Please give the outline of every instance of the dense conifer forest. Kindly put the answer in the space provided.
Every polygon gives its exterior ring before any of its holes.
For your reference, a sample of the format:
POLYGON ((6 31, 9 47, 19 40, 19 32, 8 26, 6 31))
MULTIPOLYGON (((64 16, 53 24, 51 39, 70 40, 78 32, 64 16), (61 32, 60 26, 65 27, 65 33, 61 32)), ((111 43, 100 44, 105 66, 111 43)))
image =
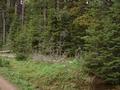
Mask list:
POLYGON ((120 0, 0 0, 0 76, 1 75, 8 78, 11 82, 21 88, 19 90, 120 90, 120 0), (15 58, 4 57, 3 58, 1 54, 3 54, 7 52, 8 56, 12 54, 15 58), (44 60, 40 56, 48 58, 44 60), (33 56, 34 57, 40 60, 34 60, 33 56), (37 57, 34 55, 38 55, 37 57))

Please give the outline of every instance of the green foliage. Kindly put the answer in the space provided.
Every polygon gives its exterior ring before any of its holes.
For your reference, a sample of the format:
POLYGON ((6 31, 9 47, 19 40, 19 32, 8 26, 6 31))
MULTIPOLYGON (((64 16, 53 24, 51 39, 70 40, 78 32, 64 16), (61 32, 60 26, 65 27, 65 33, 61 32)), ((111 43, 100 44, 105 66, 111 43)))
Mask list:
POLYGON ((86 45, 85 50, 86 48, 85 55, 85 66, 87 67, 87 71, 90 73, 92 73, 99 76, 100 77, 108 83, 111 84, 120 84, 120 52, 120 39, 119 34, 120 34, 119 30, 120 28, 120 24, 113 18, 118 18, 120 19, 119 15, 111 12, 113 12, 113 8, 116 9, 116 13, 119 8, 114 6, 115 7, 109 7, 111 8, 107 11, 98 11, 101 12, 101 13, 99 17, 98 17, 95 16, 99 13, 95 12, 94 11, 94 16, 96 17, 96 21, 97 21, 94 26, 90 26, 87 31, 87 35, 84 38, 86 42, 86 45), (104 13, 106 16, 103 17, 104 13))
POLYGON ((0 59, 0 67, 8 67, 9 65, 9 61, 5 59, 1 58, 0 59))
POLYGON ((48 0, 44 1, 45 0, 41 0, 36 2, 36 1, 27 2, 27 6, 26 11, 27 11, 26 16, 27 14, 26 24, 28 28, 31 32, 32 36, 32 45, 34 50, 38 50, 44 54, 46 54, 55 53, 60 55, 66 52, 70 57, 70 55, 74 56, 77 49, 79 48, 83 48, 84 44, 84 40, 80 38, 85 35, 85 30, 83 30, 87 27, 78 26, 77 28, 76 24, 77 24, 75 21, 78 17, 87 11, 87 7, 84 6, 86 5, 84 0, 82 2, 78 1, 73 2, 69 1, 59 1, 59 6, 57 5, 57 1, 52 1, 48 0), (79 10, 81 11, 79 14, 79 10), (82 10, 83 8, 84 10, 84 11, 82 10), (76 23, 73 23, 74 22, 76 23))
MULTIPOLYGON (((25 59, 28 57, 32 50, 35 51, 41 52, 43 54, 56 54, 60 55, 64 54, 67 56, 74 56, 79 53, 79 56, 83 56, 82 55, 84 51, 84 57, 85 61, 84 65, 87 69, 87 72, 91 72, 99 76, 106 81, 111 84, 120 84, 120 71, 119 73, 120 67, 120 51, 120 14, 120 1, 118 0, 89 0, 91 1, 85 0, 37 0, 39 1, 33 0, 27 0, 25 3, 26 6, 25 11, 24 24, 22 27, 21 19, 21 15, 16 15, 14 18, 14 14, 11 10, 7 10, 13 13, 8 17, 11 19, 10 25, 11 23, 10 32, 10 41, 12 49, 16 54, 18 60, 25 59), (13 15, 13 19, 11 15, 13 15)), ((2 10, 6 6, 5 2, 1 1, 0 0, 2 10)), ((15 7, 14 4, 13 7, 15 7)))
POLYGON ((21 61, 23 60, 27 60, 29 56, 25 53, 20 52, 16 54, 16 60, 21 61))
POLYGON ((85 74, 84 76, 82 71, 81 73, 81 67, 79 62, 75 60, 73 61, 67 62, 64 64, 52 63, 52 64, 45 62, 41 62, 25 61, 27 62, 19 61, 11 61, 10 63, 11 67, 7 68, 0 68, 0 72, 4 75, 6 75, 13 83, 17 84, 20 88, 20 90, 34 90, 38 89, 49 90, 75 90, 86 89, 87 87, 87 83, 85 87, 84 80, 85 74))
POLYGON ((29 56, 29 55, 31 52, 31 38, 29 32, 25 31, 21 31, 17 33, 15 34, 17 34, 15 40, 14 38, 15 41, 11 44, 15 46, 13 48, 12 46, 14 53, 15 51, 16 57, 16 59, 21 60, 26 60, 29 56))

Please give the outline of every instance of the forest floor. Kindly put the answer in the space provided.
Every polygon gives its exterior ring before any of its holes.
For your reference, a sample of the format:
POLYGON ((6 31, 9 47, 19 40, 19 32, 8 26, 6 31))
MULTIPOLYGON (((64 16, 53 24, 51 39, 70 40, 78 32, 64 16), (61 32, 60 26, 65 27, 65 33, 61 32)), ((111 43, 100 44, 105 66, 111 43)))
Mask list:
MULTIPOLYGON (((55 55, 54 56, 50 55, 45 55, 37 54, 33 54, 30 56, 32 60, 37 61, 46 61, 50 62, 63 63, 66 61, 66 57, 65 56, 61 56, 55 55)), ((15 54, 11 53, 0 53, 0 57, 7 58, 11 59, 9 60, 15 59, 15 54)))
MULTIPOLYGON (((17 90, 15 86, 11 84, 9 81, 18 86, 16 87, 19 88, 19 90, 88 90, 89 86, 89 82, 87 80, 88 76, 86 75, 85 74, 82 69, 83 69, 81 61, 84 61, 80 59, 81 60, 73 59, 74 58, 64 60, 65 58, 58 59, 61 57, 57 57, 53 58, 52 56, 34 55, 33 59, 26 61, 18 61, 14 59, 12 59, 14 55, 6 54, 0 54, 1 58, 2 56, 4 57, 5 55, 5 59, 2 59, 6 62, 7 61, 10 63, 2 63, 5 64, 4 66, 0 67, 0 75, 1 75, 7 78, 8 79, 7 80, 3 78, 4 77, 0 77, 0 90, 17 90), (59 62, 64 61, 61 63, 59 62), (11 58, 8 57, 10 56, 11 58), (52 61, 54 62, 51 62, 52 61)), ((109 90, 120 90, 120 88, 119 86, 115 88, 117 89, 106 89, 109 90)), ((101 87, 100 84, 99 87, 101 87)), ((102 90, 104 89, 99 89, 102 90)))
MULTIPOLYGON (((23 61, 9 60, 9 64, 8 66, 0 67, 0 75, 1 75, 5 77, 19 88, 19 90, 87 90, 83 88, 87 88, 87 85, 81 82, 85 82, 83 80, 83 74, 80 69, 81 67, 81 66, 76 60, 72 61, 69 61, 65 63, 53 63, 37 61, 36 62, 32 61, 23 61)), ((4 90, 8 90, 6 89, 1 89, 4 90)), ((7 89, 10 90, 12 89, 7 89)), ((14 90, 13 88, 12 90, 14 90)))
POLYGON ((1 53, 3 54, 0 53, 1 58, 2 57, 11 58, 15 58, 15 55, 14 54, 6 53, 1 53))
POLYGON ((0 75, 0 90, 17 90, 15 86, 13 85, 8 81, 2 77, 0 75))

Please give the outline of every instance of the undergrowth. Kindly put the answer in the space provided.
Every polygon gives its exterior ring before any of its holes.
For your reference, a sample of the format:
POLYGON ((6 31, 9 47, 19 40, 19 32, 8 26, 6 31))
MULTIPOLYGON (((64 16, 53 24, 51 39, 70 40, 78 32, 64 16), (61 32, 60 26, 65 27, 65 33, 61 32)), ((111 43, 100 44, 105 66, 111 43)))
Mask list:
POLYGON ((9 62, 9 61, 3 58, 0 58, 0 67, 8 67, 10 63, 9 62))
POLYGON ((12 61, 14 60, 10 61, 10 65, 8 69, 8 67, 4 67, 0 68, 0 73, 8 77, 9 81, 10 80, 18 86, 19 86, 20 90, 87 90, 84 88, 87 88, 87 85, 84 80, 85 76, 83 72, 82 74, 81 67, 80 63, 76 60, 70 61, 66 63, 62 64, 56 63, 52 64, 54 63, 41 62, 25 61, 12 61))

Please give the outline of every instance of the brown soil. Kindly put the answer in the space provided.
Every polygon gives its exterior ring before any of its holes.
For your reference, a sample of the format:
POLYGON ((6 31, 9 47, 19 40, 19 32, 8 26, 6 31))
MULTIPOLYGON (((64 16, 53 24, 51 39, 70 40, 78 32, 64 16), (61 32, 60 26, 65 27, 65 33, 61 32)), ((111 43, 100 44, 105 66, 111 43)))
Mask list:
POLYGON ((17 88, 8 81, 4 79, 4 78, 0 76, 0 90, 17 90, 17 88))

